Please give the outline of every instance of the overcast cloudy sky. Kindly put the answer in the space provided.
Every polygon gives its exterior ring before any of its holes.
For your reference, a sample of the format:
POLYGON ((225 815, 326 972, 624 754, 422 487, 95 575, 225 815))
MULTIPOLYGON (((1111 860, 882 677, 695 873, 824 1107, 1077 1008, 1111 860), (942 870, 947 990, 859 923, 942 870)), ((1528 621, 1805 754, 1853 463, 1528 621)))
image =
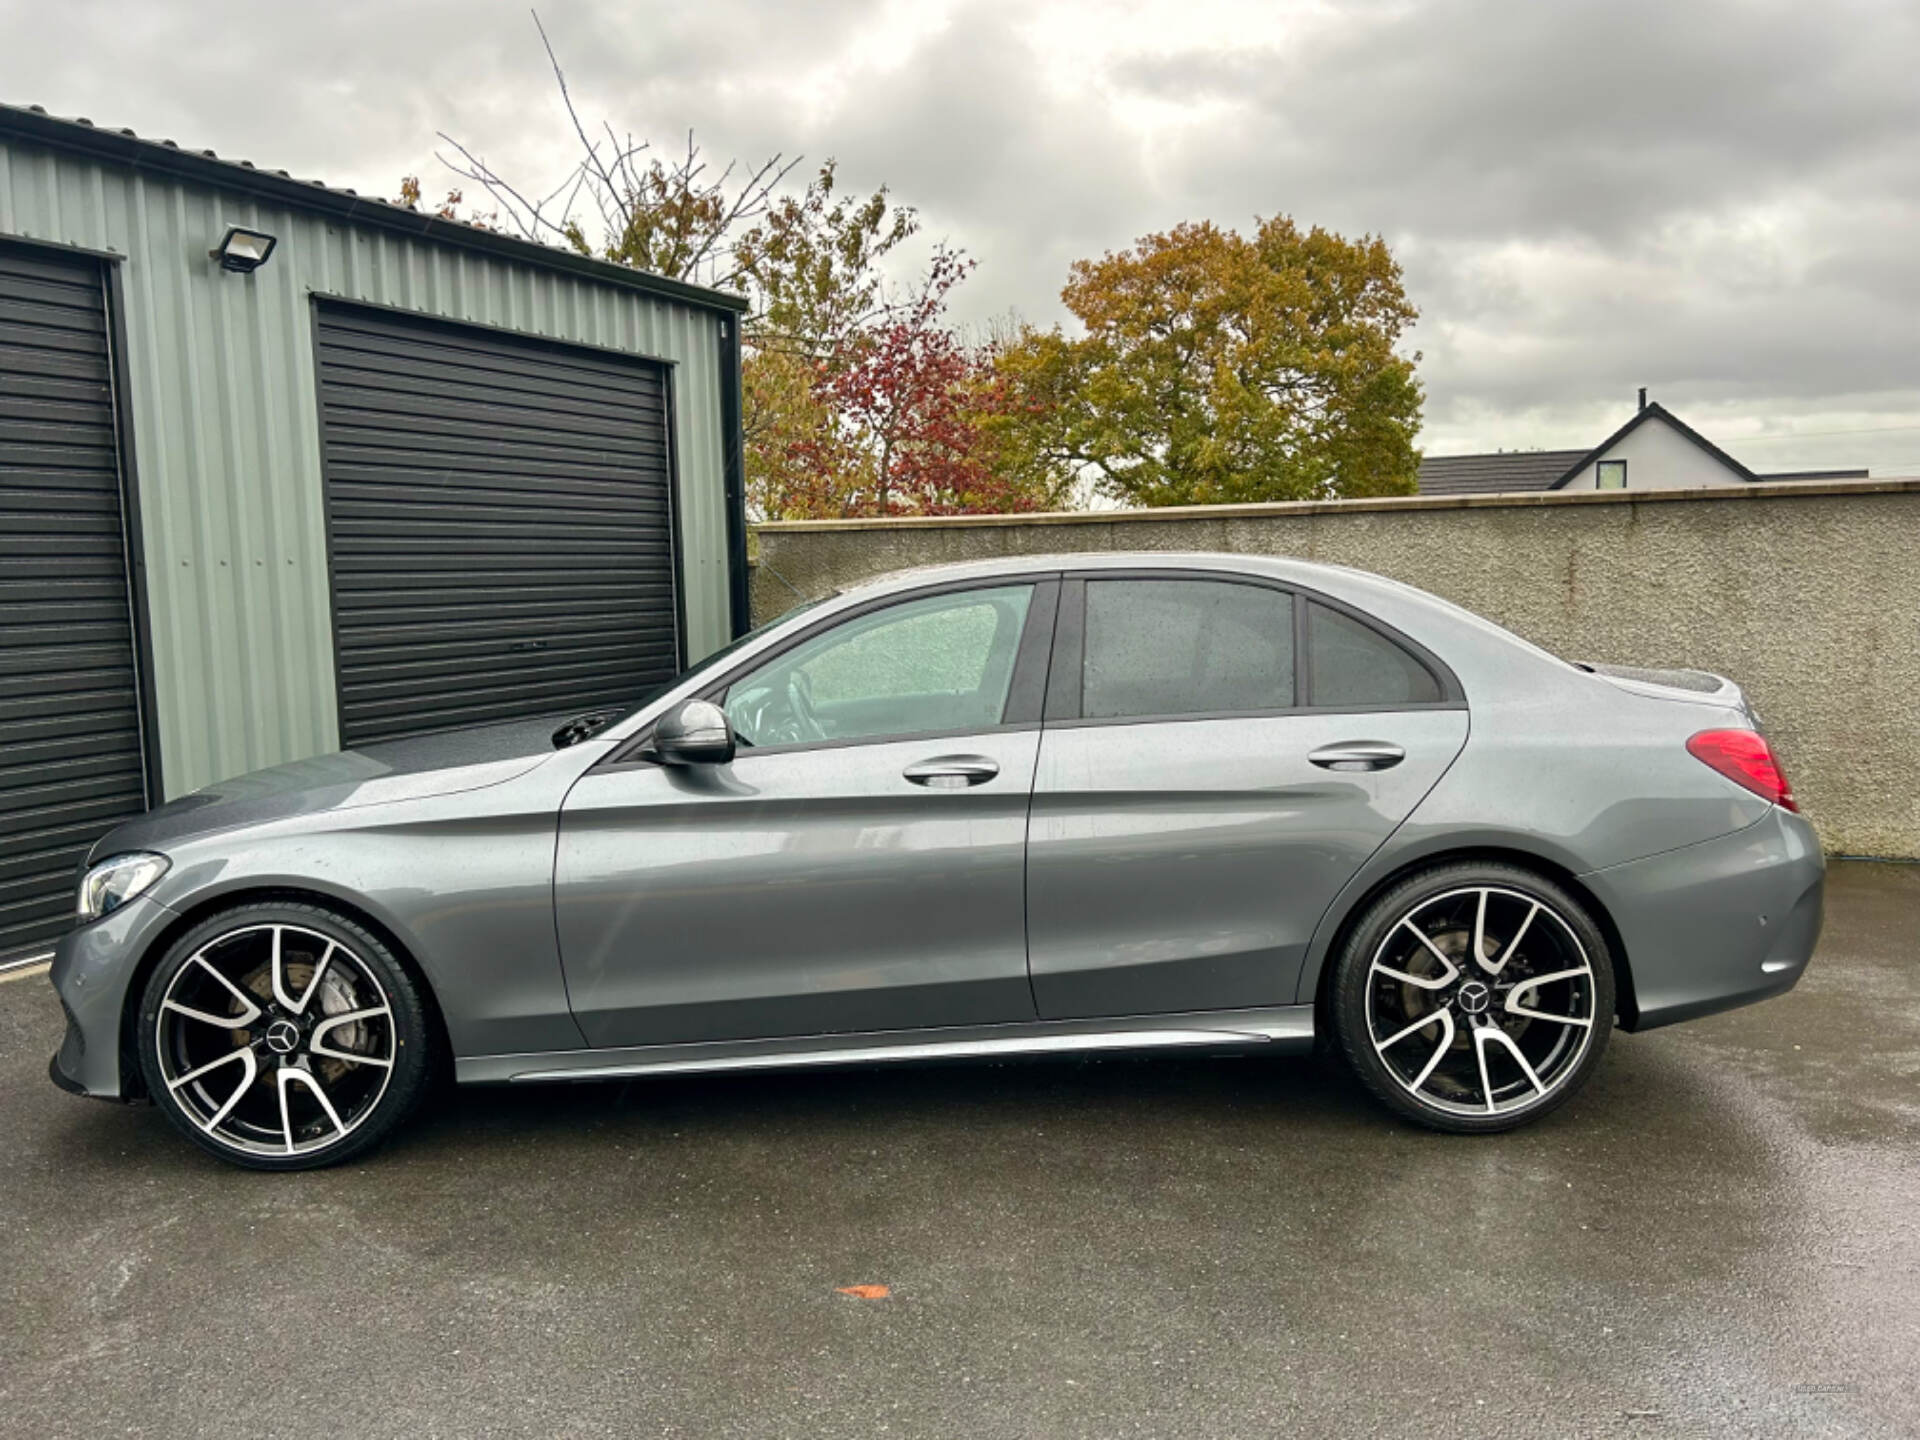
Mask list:
MULTIPOLYGON (((585 113, 664 140, 691 125, 715 154, 836 156, 850 185, 885 184, 922 211, 927 229, 979 258, 960 311, 1054 320, 1066 264, 1190 217, 1239 226, 1269 213, 1389 238, 1420 308, 1429 451, 1589 445, 1627 417, 1639 384, 1757 469, 1864 463, 1883 473, 1920 473, 1920 11, 1912 0, 1780 4, 1709 0, 1058 0, 761 0, 548 0, 540 9, 585 113)), ((565 172, 570 146, 526 6, 509 0, 334 0, 327 4, 212 5, 203 0, 0 0, 0 95, 389 196, 405 172, 448 183, 431 156, 443 128, 530 184, 565 172)))

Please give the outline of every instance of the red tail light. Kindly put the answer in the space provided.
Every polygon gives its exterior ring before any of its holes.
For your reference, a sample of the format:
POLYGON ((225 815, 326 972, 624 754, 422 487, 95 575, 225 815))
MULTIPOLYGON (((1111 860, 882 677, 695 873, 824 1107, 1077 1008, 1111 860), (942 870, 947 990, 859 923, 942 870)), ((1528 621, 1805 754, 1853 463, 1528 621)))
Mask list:
POLYGON ((1723 729, 1698 732, 1687 741, 1687 749, 1694 757, 1731 780, 1765 799, 1796 812, 1798 808, 1785 775, 1764 737, 1752 730, 1723 729))

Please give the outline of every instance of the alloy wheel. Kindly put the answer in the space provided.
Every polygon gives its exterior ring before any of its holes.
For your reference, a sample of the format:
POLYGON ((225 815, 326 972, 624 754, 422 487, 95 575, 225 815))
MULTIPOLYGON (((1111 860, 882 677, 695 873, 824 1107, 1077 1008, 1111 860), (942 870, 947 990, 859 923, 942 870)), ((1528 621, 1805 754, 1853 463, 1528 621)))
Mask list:
POLYGON ((1372 1049, 1393 1080, 1420 1106, 1461 1117, 1506 1116, 1538 1106, 1557 1093, 1578 1070, 1594 1040, 1598 995, 1592 961, 1568 919, 1552 903, 1514 888, 1476 884, 1420 900, 1389 926, 1373 953, 1365 984, 1365 1016, 1372 1049))
POLYGON ((315 1155, 339 1145, 376 1111, 391 1079, 398 1054, 393 1006, 372 965, 347 945, 315 929, 292 924, 268 923, 240 926, 210 939, 181 964, 168 984, 153 1019, 160 1077, 186 1118, 216 1144, 248 1155, 279 1158, 315 1155))

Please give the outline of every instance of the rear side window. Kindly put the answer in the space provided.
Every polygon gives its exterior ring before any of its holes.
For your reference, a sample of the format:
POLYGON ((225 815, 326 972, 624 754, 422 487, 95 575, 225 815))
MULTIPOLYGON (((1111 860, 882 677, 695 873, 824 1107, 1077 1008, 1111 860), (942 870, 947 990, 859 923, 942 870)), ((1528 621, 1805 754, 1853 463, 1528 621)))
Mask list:
POLYGON ((1311 680, 1310 703, 1317 708, 1429 704, 1444 699, 1438 679, 1418 658, 1370 627, 1319 604, 1309 604, 1307 625, 1311 680))
POLYGON ((1296 704, 1291 595, 1267 587, 1208 580, 1130 579, 1087 581, 1081 713, 1087 718, 1128 718, 1284 709, 1296 704))

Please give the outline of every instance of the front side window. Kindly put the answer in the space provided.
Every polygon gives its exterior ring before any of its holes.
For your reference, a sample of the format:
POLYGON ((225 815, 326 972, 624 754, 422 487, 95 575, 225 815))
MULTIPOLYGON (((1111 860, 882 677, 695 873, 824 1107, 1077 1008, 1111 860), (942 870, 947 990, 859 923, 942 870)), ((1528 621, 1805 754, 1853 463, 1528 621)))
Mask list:
POLYGON ((1087 718, 1156 717, 1285 709, 1295 705, 1292 596, 1268 587, 1212 580, 1125 579, 1087 581, 1081 714, 1087 718))
POLYGON ((982 729, 1001 724, 1033 588, 1029 583, 912 599, 853 618, 781 654, 730 687, 724 705, 738 740, 754 747, 901 737, 934 732, 982 729))
POLYGON ((1604 460, 1597 463, 1596 470, 1596 485, 1599 490, 1623 490, 1627 488, 1627 462, 1623 460, 1604 460))
POLYGON ((1307 623, 1311 678, 1310 702, 1316 709, 1431 704, 1444 699, 1438 679, 1419 659, 1369 626, 1322 605, 1311 604, 1307 623))

